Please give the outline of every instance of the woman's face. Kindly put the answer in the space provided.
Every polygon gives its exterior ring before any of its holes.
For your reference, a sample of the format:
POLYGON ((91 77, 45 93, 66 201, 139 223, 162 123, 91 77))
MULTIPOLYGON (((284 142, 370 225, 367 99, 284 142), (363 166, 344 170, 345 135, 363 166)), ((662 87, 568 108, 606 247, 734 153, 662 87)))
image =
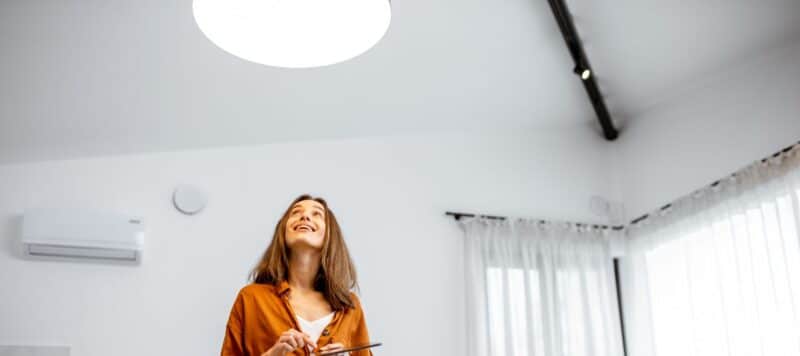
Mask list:
POLYGON ((317 249, 321 249, 323 244, 326 230, 325 217, 326 212, 321 203, 313 200, 303 200, 295 204, 291 209, 286 225, 286 229, 285 233, 287 245, 290 249, 303 245, 317 249))

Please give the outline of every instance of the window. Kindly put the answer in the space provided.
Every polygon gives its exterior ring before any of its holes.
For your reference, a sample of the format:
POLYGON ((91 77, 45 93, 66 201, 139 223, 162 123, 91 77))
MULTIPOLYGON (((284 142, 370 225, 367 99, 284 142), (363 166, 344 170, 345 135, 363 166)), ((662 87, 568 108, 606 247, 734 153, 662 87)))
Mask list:
POLYGON ((618 331, 609 327, 609 319, 620 317, 607 312, 608 298, 602 298, 611 292, 607 277, 599 270, 589 270, 574 268, 565 268, 554 273, 555 278, 549 281, 536 269, 505 268, 489 267, 487 271, 487 292, 490 348, 492 355, 525 356, 536 355, 572 355, 577 356, 618 355, 609 340, 616 340, 618 331))
POLYGON ((800 252, 796 222, 800 212, 787 194, 773 201, 713 219, 703 227, 694 229, 651 250, 645 255, 652 315, 654 346, 657 355, 701 355, 705 356, 784 355, 800 354, 800 324, 798 320, 800 304, 800 252))

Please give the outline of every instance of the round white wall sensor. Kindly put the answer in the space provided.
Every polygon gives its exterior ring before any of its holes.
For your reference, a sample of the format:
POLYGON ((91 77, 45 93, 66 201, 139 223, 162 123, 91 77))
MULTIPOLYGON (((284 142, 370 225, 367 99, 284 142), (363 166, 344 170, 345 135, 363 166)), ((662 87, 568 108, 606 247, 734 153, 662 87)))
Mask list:
POLYGON ((180 185, 175 190, 173 194, 173 203, 176 209, 182 213, 189 215, 193 215, 198 213, 204 209, 207 203, 207 197, 205 193, 198 188, 190 185, 180 185))

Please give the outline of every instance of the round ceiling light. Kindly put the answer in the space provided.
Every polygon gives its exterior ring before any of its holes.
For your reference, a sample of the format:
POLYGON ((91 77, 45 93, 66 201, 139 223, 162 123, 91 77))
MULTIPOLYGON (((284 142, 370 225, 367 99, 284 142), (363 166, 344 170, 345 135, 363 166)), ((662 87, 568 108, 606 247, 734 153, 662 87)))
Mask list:
POLYGON ((305 68, 325 66, 353 58, 367 51, 379 41, 388 29, 391 18, 390 0, 193 0, 193 16, 202 32, 215 44, 231 54, 256 63, 285 68, 305 68))

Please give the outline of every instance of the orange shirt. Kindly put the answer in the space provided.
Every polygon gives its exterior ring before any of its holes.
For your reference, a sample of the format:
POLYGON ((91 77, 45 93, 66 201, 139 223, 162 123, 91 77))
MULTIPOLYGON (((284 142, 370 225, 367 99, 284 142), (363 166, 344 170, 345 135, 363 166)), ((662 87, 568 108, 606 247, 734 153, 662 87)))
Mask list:
MULTIPOLYGON (((288 299, 289 285, 285 281, 275 286, 268 284, 250 284, 241 289, 231 310, 221 352, 221 356, 260 356, 276 343, 282 333, 290 329, 301 330, 288 299)), ((318 347, 337 342, 343 344, 345 348, 369 344, 369 337, 363 312, 357 296, 351 293, 356 307, 340 311, 336 311, 332 320, 324 330, 317 343, 318 347)), ((287 356, 311 355, 308 350, 303 349, 288 353, 287 356)), ((351 352, 356 356, 372 356, 371 350, 351 352)))

